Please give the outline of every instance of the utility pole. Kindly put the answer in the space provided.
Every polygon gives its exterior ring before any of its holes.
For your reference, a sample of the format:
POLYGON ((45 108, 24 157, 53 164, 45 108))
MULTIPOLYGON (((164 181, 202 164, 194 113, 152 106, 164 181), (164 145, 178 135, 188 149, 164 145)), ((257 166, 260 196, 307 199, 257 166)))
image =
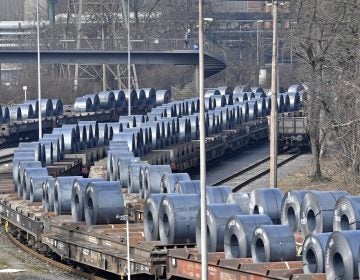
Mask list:
POLYGON ((278 53, 277 49, 278 21, 278 0, 273 0, 272 4, 273 12, 273 30, 272 53, 272 64, 271 87, 271 105, 270 128, 270 188, 277 188, 277 157, 278 133, 277 108, 277 92, 278 88, 277 84, 277 80, 278 72, 277 74, 278 66, 278 53))
POLYGON ((203 1, 199 0, 199 88, 200 110, 199 118, 200 124, 200 180, 201 200, 200 204, 201 230, 201 279, 206 280, 208 277, 208 264, 207 241, 207 233, 206 200, 206 157, 205 134, 205 125, 204 86, 204 50, 203 7, 203 1))
POLYGON ((41 77, 40 58, 40 30, 39 23, 40 25, 39 16, 39 0, 37 0, 36 5, 37 3, 36 10, 37 30, 37 58, 38 86, 38 119, 39 141, 42 137, 42 122, 41 103, 41 77))
MULTIPOLYGON (((82 16, 83 4, 83 0, 79 0, 78 16, 77 27, 77 34, 76 49, 79 50, 81 46, 81 34, 82 16)), ((78 87, 79 67, 79 64, 77 64, 75 65, 74 82, 74 91, 75 95, 76 95, 78 87)))

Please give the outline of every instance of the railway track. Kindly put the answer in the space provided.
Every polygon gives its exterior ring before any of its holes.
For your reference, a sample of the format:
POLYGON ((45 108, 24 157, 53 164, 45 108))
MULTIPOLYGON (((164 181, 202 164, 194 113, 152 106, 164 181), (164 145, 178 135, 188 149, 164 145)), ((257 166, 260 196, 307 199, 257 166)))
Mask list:
MULTIPOLYGON (((216 182, 212 185, 227 185, 231 187, 233 192, 237 192, 238 191, 245 186, 258 179, 264 176, 270 172, 269 162, 271 161, 269 156, 227 177, 216 182)), ((278 155, 278 161, 277 166, 279 167, 297 158, 301 153, 297 150, 291 150, 283 154, 278 155)))
POLYGON ((14 237, 9 233, 7 233, 7 236, 10 241, 17 247, 21 250, 38 259, 49 264, 50 265, 61 270, 71 273, 82 278, 94 280, 102 280, 107 279, 97 276, 93 275, 89 273, 84 272, 72 267, 72 266, 64 264, 64 263, 56 261, 41 254, 33 250, 20 242, 14 237))

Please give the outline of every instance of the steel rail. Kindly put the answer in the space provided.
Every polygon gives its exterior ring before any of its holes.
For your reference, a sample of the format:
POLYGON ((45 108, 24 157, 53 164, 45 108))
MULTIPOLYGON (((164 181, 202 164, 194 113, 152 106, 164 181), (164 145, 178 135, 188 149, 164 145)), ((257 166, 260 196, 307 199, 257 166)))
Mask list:
MULTIPOLYGON (((233 174, 214 183, 213 185, 218 185, 227 184, 232 180, 241 176, 251 171, 260 166, 265 165, 269 165, 270 158, 269 156, 233 174)), ((245 186, 258 179, 262 177, 270 172, 270 167, 267 167, 262 171, 258 173, 246 180, 234 186, 232 186, 233 190, 233 192, 237 192, 238 191, 245 186)), ((278 161, 277 166, 280 167, 289 162, 297 158, 301 153, 298 151, 294 154, 290 154, 288 155, 284 154, 280 155, 285 158, 280 161, 278 161)))

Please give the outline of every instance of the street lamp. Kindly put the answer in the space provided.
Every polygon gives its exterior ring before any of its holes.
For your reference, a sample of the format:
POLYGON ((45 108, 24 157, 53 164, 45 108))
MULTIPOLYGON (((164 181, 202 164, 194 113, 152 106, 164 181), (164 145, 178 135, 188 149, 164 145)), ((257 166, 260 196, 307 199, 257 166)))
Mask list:
POLYGON ((39 18, 39 0, 37 0, 36 5, 37 3, 36 9, 37 29, 37 58, 38 78, 38 103, 39 111, 38 109, 39 135, 39 141, 42 137, 42 123, 41 104, 41 79, 40 56, 40 37, 39 18))
POLYGON ((131 275, 130 256, 130 247, 129 226, 130 210, 127 206, 125 210, 127 212, 123 215, 115 215, 117 216, 115 217, 121 221, 126 221, 126 228, 127 252, 127 279, 130 280, 131 280, 131 275))
POLYGON ((262 22, 263 24, 263 20, 257 20, 256 23, 257 29, 256 36, 257 34, 256 39, 257 43, 256 52, 257 50, 256 59, 256 72, 257 78, 256 76, 257 86, 259 83, 259 70, 260 66, 259 65, 260 61, 259 56, 259 26, 262 22))
POLYGON ((24 101, 28 100, 27 99, 27 86, 23 86, 24 94, 24 101))

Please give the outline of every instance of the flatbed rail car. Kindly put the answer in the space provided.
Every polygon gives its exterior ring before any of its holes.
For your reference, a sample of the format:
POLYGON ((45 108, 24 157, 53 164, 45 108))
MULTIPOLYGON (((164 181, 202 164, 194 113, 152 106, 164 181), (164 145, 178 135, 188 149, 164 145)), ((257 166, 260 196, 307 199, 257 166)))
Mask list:
MULTIPOLYGON (((291 261, 260 263, 253 263, 252 258, 225 259, 224 252, 208 253, 208 280, 227 279, 242 279, 265 280, 273 279, 286 280, 294 279, 311 280, 326 280, 326 274, 322 273, 314 274, 303 274, 303 261, 291 261)), ((168 251, 167 260, 167 279, 201 279, 201 256, 196 249, 186 249, 172 249, 168 251)))
POLYGON ((310 138, 308 130, 308 121, 307 117, 301 116, 294 116, 290 117, 286 116, 282 116, 278 118, 278 126, 279 132, 278 139, 279 149, 282 150, 286 148, 298 148, 302 150, 307 150, 310 146, 310 138))

